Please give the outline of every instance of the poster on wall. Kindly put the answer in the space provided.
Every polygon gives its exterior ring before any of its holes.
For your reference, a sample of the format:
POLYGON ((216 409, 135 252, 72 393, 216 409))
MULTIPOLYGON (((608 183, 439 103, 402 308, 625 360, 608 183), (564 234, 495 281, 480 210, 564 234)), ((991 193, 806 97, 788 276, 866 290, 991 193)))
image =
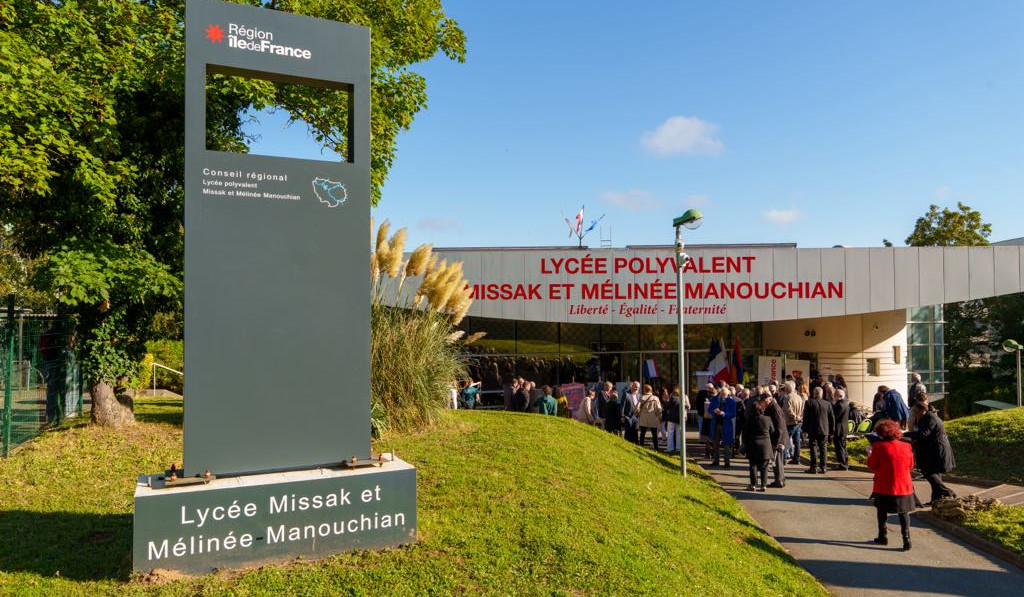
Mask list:
POLYGON ((785 365, 785 370, 787 375, 791 375, 795 378, 807 380, 810 381, 810 362, 806 360, 787 359, 785 365))
POLYGON ((562 384, 560 388, 563 394, 566 396, 568 408, 570 413, 574 413, 583 400, 585 393, 585 384, 573 383, 571 384, 562 384))
POLYGON ((759 356, 757 374, 758 385, 767 385, 772 379, 777 380, 781 378, 782 362, 782 357, 776 356, 759 356))

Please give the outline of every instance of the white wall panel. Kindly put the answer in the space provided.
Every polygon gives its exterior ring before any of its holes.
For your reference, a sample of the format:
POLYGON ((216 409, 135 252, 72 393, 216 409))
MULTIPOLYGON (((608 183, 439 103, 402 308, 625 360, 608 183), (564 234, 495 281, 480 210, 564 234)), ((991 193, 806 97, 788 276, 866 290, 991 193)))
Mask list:
POLYGON ((885 311, 894 309, 895 283, 894 254, 894 248, 870 248, 869 252, 870 300, 870 311, 885 311))
POLYGON ((945 302, 949 303, 962 301, 970 299, 970 284, 968 247, 943 247, 943 270, 945 293, 945 302))
POLYGON ((843 282, 843 298, 822 300, 822 317, 846 315, 846 300, 849 290, 849 285, 846 281, 846 264, 845 255, 846 249, 837 248, 819 250, 821 265, 823 283, 843 282))
MULTIPOLYGON (((726 258, 727 252, 725 249, 704 250, 702 254, 705 269, 711 269, 713 260, 717 258, 722 259, 726 258)), ((703 323, 724 323, 730 321, 727 309, 725 313, 710 313, 704 314, 703 323)), ((727 276, 723 273, 705 273, 704 276, 705 285, 712 284, 718 284, 727 281, 727 276)), ((709 299, 705 298, 704 306, 719 306, 727 304, 727 299, 715 298, 709 299)))
MULTIPOLYGON (((820 250, 814 249, 805 249, 797 252, 797 281, 810 283, 813 292, 814 284, 822 281, 821 254, 820 250)), ((822 298, 805 298, 797 300, 797 318, 805 318, 820 317, 822 313, 822 298)))
MULTIPOLYGON (((754 258, 751 267, 751 279, 761 281, 774 280, 773 249, 752 249, 751 254, 754 258)), ((774 301, 770 298, 764 300, 752 298, 750 316, 752 321, 770 321, 775 320, 774 301)))
POLYGON ((919 273, 919 253, 917 247, 899 248, 893 252, 894 272, 894 308, 906 308, 919 305, 920 278, 919 273))
MULTIPOLYGON (((726 301, 726 307, 728 314, 728 320, 731 322, 744 322, 751 321, 751 300, 735 298, 726 301)), ((726 275, 726 281, 731 284, 737 285, 741 283, 749 283, 751 279, 749 271, 743 265, 749 261, 741 261, 741 271, 737 272, 732 272, 726 275)), ((751 256, 751 251, 747 248, 730 248, 727 252, 728 256, 733 258, 737 257, 744 258, 751 256)))
POLYGON ((969 290, 971 299, 987 298, 994 295, 994 252, 991 246, 984 247, 972 247, 968 248, 969 271, 969 290))
POLYGON ((994 251, 994 291, 996 295, 1016 293, 1022 291, 1021 282, 1022 271, 1020 257, 1022 248, 1015 246, 995 246, 994 251))
POLYGON ((845 266, 847 274, 846 281, 846 314, 864 313, 870 311, 870 262, 869 249, 862 249, 845 249, 845 266))
MULTIPOLYGON (((773 257, 775 276, 774 281, 786 283, 797 281, 797 249, 774 249, 773 257)), ((774 319, 781 320, 795 319, 798 317, 797 300, 790 298, 777 299, 773 298, 774 308, 774 319)))
MULTIPOLYGON (((704 306, 705 302, 700 300, 689 300, 686 298, 685 289, 688 284, 701 285, 705 283, 705 275, 699 271, 687 271, 684 267, 683 281, 684 287, 679 291, 683 292, 684 325, 693 324, 702 324, 705 322, 704 315, 700 313, 694 314, 685 314, 685 310, 687 306, 700 307, 704 306)), ((695 250, 683 250, 695 260, 705 255, 705 251, 695 250)))
POLYGON ((925 306, 945 303, 944 272, 944 249, 940 247, 922 247, 917 249, 919 260, 919 302, 918 306, 925 306))

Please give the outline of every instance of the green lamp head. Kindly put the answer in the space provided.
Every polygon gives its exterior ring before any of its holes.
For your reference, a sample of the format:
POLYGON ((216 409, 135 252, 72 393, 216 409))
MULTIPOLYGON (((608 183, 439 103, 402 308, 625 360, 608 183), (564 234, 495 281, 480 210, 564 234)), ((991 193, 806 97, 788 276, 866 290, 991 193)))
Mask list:
POLYGON ((1002 344, 1003 350, 1010 353, 1019 351, 1024 349, 1024 346, 1012 339, 1006 339, 1002 344))
POLYGON ((697 209, 689 209, 680 216, 673 220, 673 227, 683 226, 689 229, 696 229, 701 225, 703 217, 702 213, 697 209))

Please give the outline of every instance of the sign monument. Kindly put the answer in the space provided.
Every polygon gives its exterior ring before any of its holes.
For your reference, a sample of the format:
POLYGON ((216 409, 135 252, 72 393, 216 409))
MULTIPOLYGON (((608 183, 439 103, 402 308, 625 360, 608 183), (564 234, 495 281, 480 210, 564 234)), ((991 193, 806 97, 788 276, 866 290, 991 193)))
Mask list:
POLYGON ((368 252, 370 192, 369 120, 370 116, 369 32, 367 28, 215 0, 189 0, 186 9, 185 339, 187 403, 184 418, 184 462, 180 470, 141 477, 135 500, 133 570, 161 568, 200 573, 219 568, 326 555, 354 548, 384 547, 412 542, 416 537, 416 469, 387 455, 373 458, 370 445, 369 267, 368 252), (206 92, 208 78, 217 75, 323 88, 348 97, 347 148, 342 163, 223 152, 207 149, 206 92))

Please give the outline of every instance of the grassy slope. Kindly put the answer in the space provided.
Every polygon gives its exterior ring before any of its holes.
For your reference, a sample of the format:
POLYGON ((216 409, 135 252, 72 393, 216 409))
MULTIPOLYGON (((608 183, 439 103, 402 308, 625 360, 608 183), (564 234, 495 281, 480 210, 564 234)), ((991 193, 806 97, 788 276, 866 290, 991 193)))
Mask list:
POLYGON ((48 434, 0 466, 0 592, 32 595, 114 593, 234 595, 420 594, 569 595, 825 595, 823 588, 788 557, 770 537, 757 528, 741 507, 697 468, 685 482, 680 477, 677 463, 572 421, 524 414, 459 412, 451 425, 428 434, 392 440, 379 448, 390 449, 419 467, 419 543, 408 548, 340 555, 317 562, 268 567, 243 573, 219 574, 156 587, 126 580, 132 485, 136 472, 157 470, 180 456, 180 433, 174 413, 163 410, 161 423, 140 424, 126 436, 80 426, 48 434))

